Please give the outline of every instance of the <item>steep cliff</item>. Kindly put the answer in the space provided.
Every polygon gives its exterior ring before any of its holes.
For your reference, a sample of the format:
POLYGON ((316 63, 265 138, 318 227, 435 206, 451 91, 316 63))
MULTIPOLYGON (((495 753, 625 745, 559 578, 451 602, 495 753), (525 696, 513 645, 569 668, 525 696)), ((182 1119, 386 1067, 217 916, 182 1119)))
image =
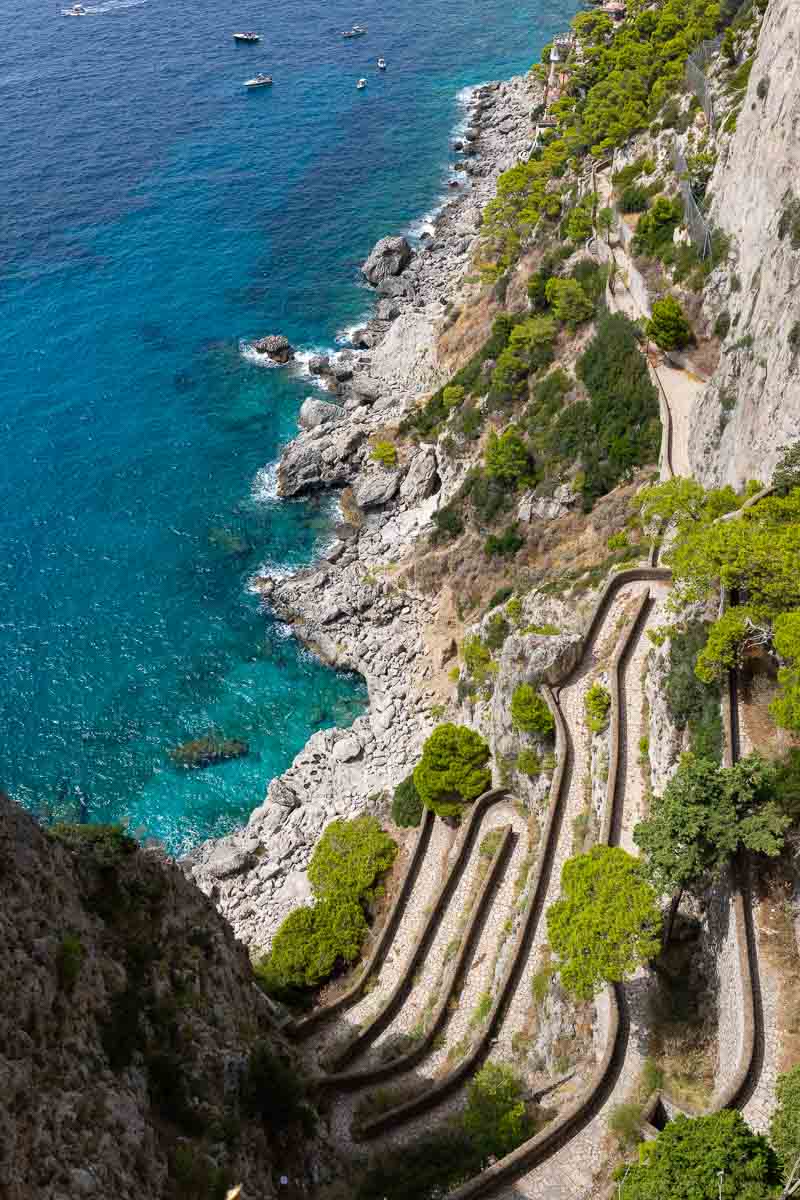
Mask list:
POLYGON ((231 1185, 243 1183, 243 1200, 274 1196, 285 1174, 284 1197, 307 1184, 305 1158, 317 1145, 302 1132, 311 1112, 303 1107, 294 1067, 275 1028, 268 1003, 254 985, 247 956, 211 903, 158 852, 139 849, 131 839, 109 827, 58 827, 46 833, 26 812, 0 795, 0 959, 5 977, 0 992, 0 1196, 5 1200, 73 1200, 79 1196, 215 1200, 231 1185))
POLYGON ((705 484, 728 482, 737 485, 750 478, 768 480, 782 446, 800 436, 800 219, 800 6, 793 0, 772 0, 765 14, 745 96, 732 137, 721 130, 719 158, 710 189, 713 195, 711 221, 731 236, 734 268, 714 276, 716 311, 729 314, 730 326, 715 377, 694 409, 689 443, 692 472, 705 484))

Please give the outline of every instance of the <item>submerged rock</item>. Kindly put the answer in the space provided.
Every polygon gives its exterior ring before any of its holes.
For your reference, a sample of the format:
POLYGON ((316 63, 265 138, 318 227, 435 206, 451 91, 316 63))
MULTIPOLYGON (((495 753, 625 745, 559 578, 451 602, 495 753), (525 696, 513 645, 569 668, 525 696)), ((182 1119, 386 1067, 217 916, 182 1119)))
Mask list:
POLYGON ((412 251, 410 245, 404 237, 387 237, 380 240, 374 247, 361 269, 363 274, 370 284, 377 286, 388 276, 395 276, 400 275, 412 258, 412 251))
POLYGON ((294 356, 295 350, 284 335, 269 335, 253 342, 252 347, 258 354, 264 354, 273 361, 282 365, 288 363, 294 356))
POLYGON ((227 739, 213 733, 199 738, 188 741, 169 751, 169 756, 175 765, 186 769, 204 768, 221 762, 246 756, 249 752, 248 743, 235 739, 227 739))

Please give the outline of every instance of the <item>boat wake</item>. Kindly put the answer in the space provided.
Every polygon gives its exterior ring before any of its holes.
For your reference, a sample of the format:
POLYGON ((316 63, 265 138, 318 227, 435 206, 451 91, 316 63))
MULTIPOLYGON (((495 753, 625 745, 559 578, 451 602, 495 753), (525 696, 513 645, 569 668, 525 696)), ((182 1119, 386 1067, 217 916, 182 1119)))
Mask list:
MULTIPOLYGON (((83 11, 81 15, 85 15, 89 16, 100 15, 117 10, 125 9, 142 6, 148 2, 148 0, 106 0, 105 3, 97 5, 82 5, 83 11)), ((63 15, 75 15, 71 10, 66 8, 61 10, 63 15)))

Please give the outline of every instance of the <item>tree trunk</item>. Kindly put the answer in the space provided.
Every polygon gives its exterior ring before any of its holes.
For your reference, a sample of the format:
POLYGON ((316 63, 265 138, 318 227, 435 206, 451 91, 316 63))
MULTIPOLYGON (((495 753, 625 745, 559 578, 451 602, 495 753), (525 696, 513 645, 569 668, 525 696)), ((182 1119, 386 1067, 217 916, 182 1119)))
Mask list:
POLYGON ((675 918, 685 889, 680 888, 671 900, 665 923, 663 942, 663 947, 666 951, 670 941, 673 929, 675 918))

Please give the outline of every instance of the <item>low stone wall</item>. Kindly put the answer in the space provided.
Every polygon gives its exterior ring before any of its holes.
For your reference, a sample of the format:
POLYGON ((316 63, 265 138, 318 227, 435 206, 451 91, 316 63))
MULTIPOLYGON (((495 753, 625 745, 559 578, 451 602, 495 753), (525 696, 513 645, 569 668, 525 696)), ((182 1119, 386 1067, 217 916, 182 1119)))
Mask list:
POLYGON ((435 819, 434 814, 425 808, 422 821, 403 880, 371 953, 362 967, 358 979, 346 992, 330 1003, 319 1007, 306 1017, 288 1023, 283 1027, 287 1035, 298 1040, 307 1037, 324 1021, 332 1016, 340 1013, 360 999, 363 994, 368 978, 380 966, 390 946, 400 920, 410 897, 416 877, 427 850, 435 819))
POLYGON ((455 858, 433 902, 427 919, 416 941, 409 959, 396 985, 376 1014, 343 1049, 329 1059, 331 1070, 339 1071, 370 1041, 386 1026, 399 1008, 412 984, 414 974, 428 949, 431 941, 470 854, 477 830, 487 809, 507 796, 506 790, 501 788, 486 792, 475 801, 462 831, 455 858))
MULTIPOLYGON (((426 1054, 446 1015, 448 1003, 455 990, 485 913, 488 898, 504 864, 514 840, 512 826, 502 828, 502 838, 473 904, 467 924, 462 934, 460 948, 443 984, 441 996, 431 1015, 429 1025, 424 1035, 410 1052, 377 1066, 316 1077, 312 1082, 317 1088, 332 1088, 351 1090, 380 1083, 415 1066, 426 1054)), ((373 1021, 363 1029, 364 1035, 374 1036, 376 1032, 373 1021)), ((409 979, 408 967, 404 973, 405 982, 409 979)), ((445 902, 438 915, 443 916, 445 902)))

